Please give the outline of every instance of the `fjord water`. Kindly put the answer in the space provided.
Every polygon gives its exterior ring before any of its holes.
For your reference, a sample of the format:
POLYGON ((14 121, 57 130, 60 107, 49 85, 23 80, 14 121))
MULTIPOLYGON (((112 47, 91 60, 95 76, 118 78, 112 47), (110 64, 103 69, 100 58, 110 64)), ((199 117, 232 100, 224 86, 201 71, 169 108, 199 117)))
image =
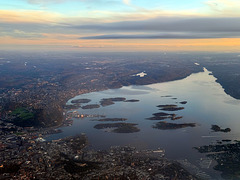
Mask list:
POLYGON ((110 122, 100 122, 95 118, 84 118, 74 119, 73 125, 69 127, 62 127, 63 133, 52 135, 48 139, 55 139, 86 132, 91 148, 98 149, 107 149, 112 146, 121 145, 130 145, 140 149, 151 149, 162 148, 166 150, 166 157, 174 160, 183 159, 187 159, 193 163, 205 155, 196 151, 193 147, 214 143, 218 140, 228 139, 235 140, 240 140, 240 134, 239 130, 240 124, 240 119, 239 115, 240 109, 240 101, 233 98, 225 93, 221 85, 216 82, 216 78, 204 67, 204 72, 196 73, 189 76, 181 80, 142 86, 129 86, 118 89, 112 89, 99 92, 95 92, 81 95, 69 100, 68 104, 74 99, 86 98, 91 100, 90 104, 99 104, 99 101, 104 98, 123 97, 127 99, 137 99, 141 101, 137 102, 115 102, 115 104, 95 109, 88 109, 84 110, 80 108, 77 111, 82 114, 95 114, 104 115, 108 118, 127 118, 126 123, 136 123, 141 132, 133 133, 115 133, 94 129, 94 125, 102 123, 112 123, 110 122), (162 112, 156 106, 162 104, 174 104, 186 108, 180 111, 168 112, 169 113, 174 113, 184 118, 175 121, 166 120, 171 123, 196 123, 196 127, 191 127, 172 130, 162 130, 151 128, 155 123, 160 121, 147 120, 146 118, 152 117, 152 113, 162 112), (223 128, 231 128, 231 132, 227 133, 219 132, 212 132, 211 126, 215 124, 223 128), (181 101, 187 101, 187 104, 180 104, 181 101))

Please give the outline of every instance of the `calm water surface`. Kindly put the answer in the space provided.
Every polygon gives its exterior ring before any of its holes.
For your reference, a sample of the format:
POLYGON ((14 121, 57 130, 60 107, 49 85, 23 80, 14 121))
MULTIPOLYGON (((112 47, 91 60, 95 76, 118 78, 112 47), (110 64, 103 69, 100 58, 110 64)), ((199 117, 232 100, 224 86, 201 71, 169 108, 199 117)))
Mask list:
MULTIPOLYGON (((108 132, 101 130, 93 129, 94 125, 101 123, 112 123, 110 122, 104 122, 92 121, 97 119, 93 118, 74 119, 73 125, 69 127, 62 127, 63 133, 51 135, 48 139, 57 139, 81 133, 86 133, 90 143, 90 147, 96 149, 105 149, 115 145, 129 145, 134 146, 140 149, 155 149, 160 147, 166 149, 166 157, 176 160, 186 159, 193 164, 197 165, 200 158, 205 157, 192 148, 194 147, 214 143, 218 140, 228 139, 235 140, 240 140, 240 120, 239 116, 240 108, 240 101, 233 98, 226 94, 220 84, 215 82, 216 78, 208 73, 211 73, 206 69, 202 72, 193 74, 184 79, 180 80, 143 86, 133 86, 123 87, 119 89, 113 89, 81 95, 69 100, 78 99, 85 98, 93 100, 89 104, 98 104, 102 98, 124 97, 127 99, 137 99, 141 101, 137 102, 115 102, 115 104, 95 109, 84 110, 80 108, 77 111, 84 114, 97 114, 104 115, 108 118, 127 118, 126 123, 136 123, 140 131, 136 133, 120 134, 108 132), (184 110, 172 112, 184 118, 175 121, 167 120, 168 122, 177 123, 196 123, 196 127, 191 127, 173 130, 165 130, 153 129, 152 127, 157 121, 146 120, 145 118, 151 117, 153 113, 161 112, 156 106, 161 104, 175 104, 185 108, 184 110), (218 125, 223 128, 229 127, 232 131, 230 133, 216 132, 211 132, 211 125, 218 125), (180 104, 181 101, 187 101, 187 104, 180 104), (162 97, 164 96, 172 96, 170 97, 162 97)), ((210 168, 203 170, 216 179, 219 174, 210 168)))

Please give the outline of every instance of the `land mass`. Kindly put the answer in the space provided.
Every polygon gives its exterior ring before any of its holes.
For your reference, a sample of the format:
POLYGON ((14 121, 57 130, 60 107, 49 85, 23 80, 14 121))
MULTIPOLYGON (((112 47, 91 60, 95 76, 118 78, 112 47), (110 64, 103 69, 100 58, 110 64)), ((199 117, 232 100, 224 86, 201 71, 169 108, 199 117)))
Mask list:
POLYGON ((232 129, 228 128, 223 129, 221 128, 217 125, 212 125, 211 129, 215 132, 225 132, 226 133, 232 131, 230 130, 232 129))
POLYGON ((211 75, 212 74, 215 78, 216 76, 216 82, 218 82, 223 88, 226 93, 234 98, 239 99, 240 99, 240 75, 239 71, 240 67, 239 54, 234 53, 230 54, 226 53, 227 54, 219 53, 214 55, 206 56, 202 59, 201 64, 206 67, 209 71, 212 71, 211 75))
POLYGON ((235 143, 224 144, 220 145, 219 144, 213 145, 209 145, 197 147, 195 147, 200 153, 204 153, 208 154, 206 155, 211 158, 217 162, 217 165, 214 166, 214 169, 221 172, 221 175, 223 179, 239 179, 240 175, 240 170, 239 172, 240 164, 240 143, 239 141, 235 141, 235 143))
POLYGON ((195 180, 196 178, 190 174, 177 163, 173 161, 167 160, 164 156, 164 151, 162 152, 151 150, 139 150, 133 147, 111 147, 110 149, 103 151, 87 150, 88 144, 87 138, 83 135, 79 135, 58 140, 58 141, 41 141, 26 134, 25 139, 22 139, 21 136, 16 135, 12 137, 15 142, 10 142, 7 144, 3 144, 0 142, 1 151, 0 162, 0 179, 27 179, 57 179, 61 180, 72 179, 133 179, 139 180, 144 178, 151 179, 174 179, 195 180), (3 146, 7 148, 2 150, 3 146), (19 148, 11 148, 14 146, 19 148))

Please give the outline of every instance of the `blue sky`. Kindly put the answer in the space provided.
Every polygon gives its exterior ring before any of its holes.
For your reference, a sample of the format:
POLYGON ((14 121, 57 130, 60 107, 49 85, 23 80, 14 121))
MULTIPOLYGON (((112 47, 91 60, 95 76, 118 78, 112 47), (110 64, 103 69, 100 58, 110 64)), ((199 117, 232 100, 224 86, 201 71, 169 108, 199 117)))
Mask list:
POLYGON ((122 11, 130 11, 134 9, 134 6, 141 8, 148 9, 155 9, 176 10, 176 11, 181 10, 198 9, 204 6, 204 1, 200 0, 181 0, 183 1, 175 0, 169 0, 165 1, 157 0, 151 0, 150 2, 145 0, 134 0, 130 1, 114 0, 10 0, 12 1, 0 0, 1 9, 10 10, 14 9, 31 10, 44 10, 62 13, 71 14, 71 11, 75 12, 81 10, 86 11, 97 10, 122 11), (124 1, 125 2, 129 2, 128 6, 124 1))

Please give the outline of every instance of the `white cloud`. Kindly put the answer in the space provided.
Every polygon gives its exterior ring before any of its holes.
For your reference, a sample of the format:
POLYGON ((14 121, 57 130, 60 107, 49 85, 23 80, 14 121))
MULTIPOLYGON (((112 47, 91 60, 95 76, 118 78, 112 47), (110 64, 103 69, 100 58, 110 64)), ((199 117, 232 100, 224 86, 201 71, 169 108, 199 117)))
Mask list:
POLYGON ((61 3, 65 1, 66 0, 28 0, 28 3, 33 4, 42 4, 55 3, 61 3))
POLYGON ((123 0, 123 3, 127 5, 130 5, 131 4, 131 0, 123 0))

